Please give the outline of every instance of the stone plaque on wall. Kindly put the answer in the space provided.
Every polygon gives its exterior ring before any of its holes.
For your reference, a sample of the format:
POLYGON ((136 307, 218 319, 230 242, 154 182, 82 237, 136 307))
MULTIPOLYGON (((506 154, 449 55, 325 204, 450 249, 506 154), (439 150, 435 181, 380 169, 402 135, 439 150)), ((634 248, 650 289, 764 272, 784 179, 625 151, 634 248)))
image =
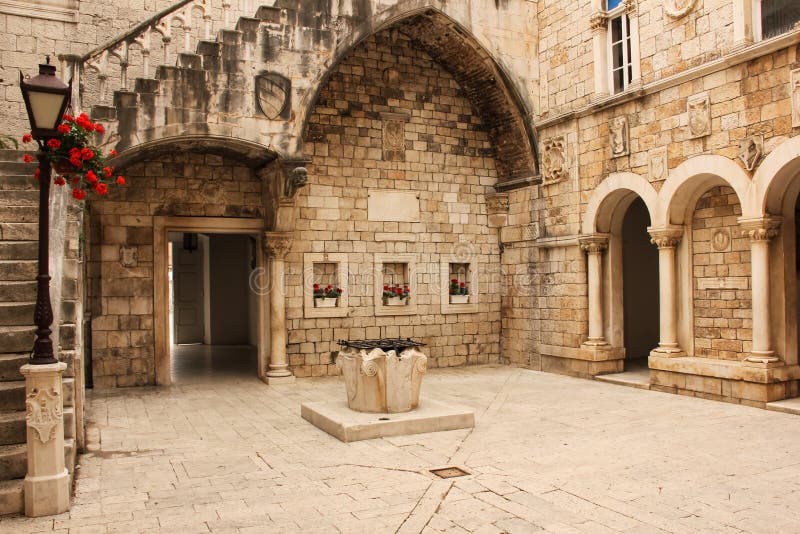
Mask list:
POLYGON ((368 193, 368 221, 399 222, 420 222, 419 194, 417 192, 404 190, 384 190, 370 189, 368 193))
POLYGON ((706 136, 711 134, 711 123, 710 100, 708 94, 704 93, 687 98, 687 107, 689 134, 689 138, 697 138, 706 136))
POLYGON ((629 155, 630 154, 629 131, 628 118, 624 115, 611 120, 609 127, 610 136, 611 156, 613 158, 629 155))

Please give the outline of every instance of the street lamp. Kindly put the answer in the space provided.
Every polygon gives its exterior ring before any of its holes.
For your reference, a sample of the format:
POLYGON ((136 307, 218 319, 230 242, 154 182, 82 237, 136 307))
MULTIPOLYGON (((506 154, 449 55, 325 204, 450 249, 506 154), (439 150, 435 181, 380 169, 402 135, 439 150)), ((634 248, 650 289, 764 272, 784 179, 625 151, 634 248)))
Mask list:
POLYGON ((50 293, 49 256, 49 195, 51 183, 51 164, 48 152, 47 141, 61 136, 57 129, 70 100, 71 85, 66 85, 55 76, 56 68, 49 64, 50 59, 47 55, 47 64, 39 64, 39 75, 26 80, 20 72, 20 85, 31 128, 31 133, 40 148, 38 152, 40 192, 39 199, 39 211, 37 297, 34 313, 34 320, 37 330, 30 364, 43 365, 55 363, 51 333, 51 327, 53 316, 50 293))

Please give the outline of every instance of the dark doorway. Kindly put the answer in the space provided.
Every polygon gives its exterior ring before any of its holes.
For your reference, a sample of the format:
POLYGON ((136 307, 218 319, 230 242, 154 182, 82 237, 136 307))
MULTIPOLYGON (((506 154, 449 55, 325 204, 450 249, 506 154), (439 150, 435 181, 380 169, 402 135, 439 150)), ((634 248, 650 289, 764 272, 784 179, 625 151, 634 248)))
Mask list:
POLYGON ((659 334, 659 293, 658 270, 658 250, 650 241, 650 236, 647 231, 650 221, 649 213, 643 201, 638 197, 629 207, 623 219, 622 231, 624 344, 626 349, 625 370, 632 370, 637 367, 647 368, 647 358, 651 350, 658 346, 659 334))

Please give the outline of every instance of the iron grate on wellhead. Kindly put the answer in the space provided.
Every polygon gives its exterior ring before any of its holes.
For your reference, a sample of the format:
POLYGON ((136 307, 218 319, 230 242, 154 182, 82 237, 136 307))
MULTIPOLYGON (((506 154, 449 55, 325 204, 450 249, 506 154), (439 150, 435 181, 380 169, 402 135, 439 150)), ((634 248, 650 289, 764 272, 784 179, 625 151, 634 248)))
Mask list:
POLYGON ((424 346, 425 344, 408 338, 384 338, 382 339, 360 340, 351 341, 345 340, 339 340, 338 344, 343 347, 368 350, 379 348, 385 352, 393 350, 399 353, 408 348, 424 346))

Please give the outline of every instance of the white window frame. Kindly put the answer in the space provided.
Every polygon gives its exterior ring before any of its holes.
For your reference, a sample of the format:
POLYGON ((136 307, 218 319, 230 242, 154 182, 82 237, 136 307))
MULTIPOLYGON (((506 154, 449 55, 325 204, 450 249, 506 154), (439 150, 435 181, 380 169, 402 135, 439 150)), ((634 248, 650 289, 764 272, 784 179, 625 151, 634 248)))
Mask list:
POLYGON ((606 0, 592 0, 592 7, 594 11, 589 20, 592 31, 594 75, 594 92, 593 101, 599 102, 607 99, 641 87, 641 65, 637 3, 629 0, 623 0, 621 4, 611 11, 606 11, 606 0), (613 80, 613 59, 612 55, 610 21, 624 15, 627 16, 627 37, 630 43, 630 49, 624 46, 624 52, 630 71, 625 74, 626 86, 620 91, 614 91, 613 80))
POLYGON ((607 30, 607 47, 608 61, 609 91, 611 95, 621 94, 630 89, 633 79, 633 37, 631 29, 631 19, 623 3, 612 11, 608 13, 607 30), (623 59, 621 69, 623 72, 623 82, 622 87, 618 91, 615 86, 614 51, 613 32, 611 26, 616 19, 621 19, 621 24, 622 38, 621 42, 623 59))
MULTIPOLYGON (((762 15, 762 4, 763 0, 752 0, 751 6, 753 35, 753 39, 756 43, 764 40, 763 34, 762 15)), ((785 34, 781 34, 768 38, 770 39, 778 37, 785 34)), ((792 30, 788 30, 786 33, 792 30)))

